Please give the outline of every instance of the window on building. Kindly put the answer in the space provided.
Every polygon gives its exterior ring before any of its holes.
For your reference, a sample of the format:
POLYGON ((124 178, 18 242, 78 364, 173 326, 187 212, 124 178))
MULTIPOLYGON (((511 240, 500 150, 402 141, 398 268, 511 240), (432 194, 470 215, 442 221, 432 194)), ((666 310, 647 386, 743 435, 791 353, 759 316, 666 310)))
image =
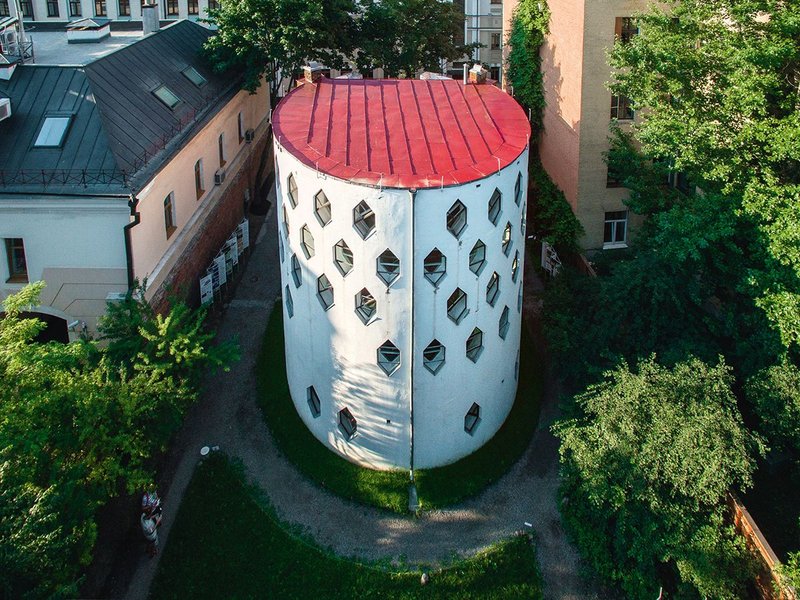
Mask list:
POLYGON ((501 339, 505 339, 507 335, 510 326, 509 319, 509 309, 506 305, 502 312, 499 320, 498 331, 499 336, 501 339))
POLYGON ((638 35, 639 29, 635 19, 631 17, 615 17, 615 34, 621 43, 625 44, 632 40, 634 36, 638 35))
POLYGON ((344 408, 339 411, 339 427, 348 440, 352 439, 357 433, 357 422, 356 420, 348 408, 344 408))
POLYGON ((477 362, 478 359, 483 349, 483 333, 479 328, 475 328, 467 339, 466 342, 466 356, 473 362, 477 362))
POLYGON ((499 189, 495 189, 489 201, 488 206, 488 217, 490 221, 493 225, 496 225, 501 211, 501 203, 502 195, 499 189))
POLYGON ((241 144, 244 139, 245 135, 245 131, 243 119, 243 115, 240 111, 237 118, 238 134, 239 143, 241 144))
POLYGON ((627 220, 628 212, 624 211, 614 211, 605 213, 604 231, 604 247, 624 245, 626 243, 627 225, 627 220))
POLYGON ((26 259, 23 239, 19 238, 5 238, 5 244, 6 252, 9 276, 7 280, 8 283, 28 283, 28 277, 26 259))
POLYGON ((607 171, 606 188, 616 188, 622 186, 621 176, 613 169, 612 165, 608 164, 607 171))
POLYGON ((515 200, 515 204, 519 206, 521 201, 523 192, 522 183, 522 175, 523 174, 519 173, 515 183, 514 194, 515 200))
POLYGON ((438 287, 439 281, 443 278, 446 273, 446 257, 435 247, 424 260, 424 275, 426 279, 436 287, 438 287))
POLYGON ((287 210, 285 205, 282 206, 283 220, 283 225, 285 234, 288 240, 289 233, 290 231, 290 227, 287 210))
POLYGON ((469 267, 471 271, 477 275, 479 275, 486 263, 486 245, 480 240, 478 240, 473 247, 469 255, 469 267))
POLYGON ((170 109, 174 109, 180 102, 180 98, 165 85, 161 85, 153 91, 153 94, 164 104, 170 109))
POLYGON ((82 17, 82 8, 80 0, 69 0, 69 9, 70 17, 82 17))
POLYGON ((198 15, 199 13, 199 5, 198 0, 188 0, 188 14, 191 15, 198 15))
POLYGON ((519 271, 519 252, 516 250, 514 259, 512 261, 511 272, 512 278, 512 282, 516 283, 519 271))
POLYGON ((298 289, 302 283, 302 269, 296 254, 293 254, 290 260, 291 266, 291 274, 295 285, 298 289))
POLYGON ((377 304, 373 295, 364 287, 356 296, 356 311, 358 315, 365 324, 369 323, 372 320, 376 313, 377 304))
POLYGON ((450 319, 457 324, 461 322, 468 312, 467 301, 467 294, 457 287, 456 289, 447 300, 447 312, 450 319))
POLYGON ((390 341, 388 340, 378 348, 377 355, 377 363, 386 374, 390 375, 398 369, 400 365, 400 350, 390 341))
POLYGON ((501 33, 491 33, 490 49, 499 49, 501 46, 501 33))
POLYGON ((23 18, 27 18, 34 19, 33 4, 31 0, 20 0, 20 6, 23 18))
POLYGON ((174 200, 174 195, 171 191, 164 200, 164 214, 166 233, 167 240, 169 239, 176 229, 176 216, 175 212, 176 210, 174 200))
POLYGON ((295 179, 292 173, 287 178, 287 197, 289 201, 292 208, 294 208, 297 206, 299 198, 298 191, 298 187, 295 179))
POLYGON ((292 296, 289 288, 287 284, 284 291, 286 310, 289 318, 292 318, 294 313, 294 309, 292 296))
POLYGON ((203 87, 207 83, 207 79, 201 74, 192 66, 188 66, 180 72, 198 88, 203 87))
POLYGON ((99 17, 103 17, 107 16, 106 0, 95 0, 95 16, 99 17))
POLYGON ((617 120, 634 120, 634 111, 631 102, 626 96, 620 95, 612 95, 610 117, 617 120))
POLYGON ((219 8, 219 4, 217 0, 208 0, 208 10, 216 10, 219 8))
POLYGON ((178 0, 166 0, 166 17, 175 17, 179 15, 179 4, 178 0))
POLYGON ((426 369, 433 374, 437 374, 444 364, 446 352, 445 346, 441 344, 438 340, 434 339, 423 351, 423 364, 426 369))
POLYGON ((307 402, 312 415, 315 418, 321 415, 321 404, 320 399, 314 387, 310 385, 307 389, 307 402))
POLYGON ((526 215, 527 211, 525 206, 525 208, 520 217, 520 230, 522 238, 523 242, 524 241, 526 233, 526 224, 527 226, 526 215))
POLYGON ((501 243, 503 253, 508 257, 512 244, 512 227, 510 223, 511 222, 507 222, 502 235, 502 245, 501 243))
POLYGON ((314 196, 315 203, 314 212, 318 221, 323 227, 330 223, 332 217, 331 206, 330 202, 324 192, 321 190, 314 196))
POLYGON ((377 274, 384 282, 388 286, 397 279, 399 275, 400 263, 399 258, 394 255, 388 248, 377 258, 377 274))
POLYGON ((467 209, 458 199, 448 211, 446 218, 447 229, 455 238, 459 238, 467 224, 467 209))
POLYGON ((317 294, 321 303, 326 311, 334 305, 334 290, 329 280, 325 274, 322 274, 317 281, 317 294))
POLYGON ((500 291, 500 277, 498 273, 494 272, 491 276, 487 285, 486 290, 486 298, 487 302, 490 306, 494 306, 499 295, 500 291))
POLYGON ((118 0, 118 16, 125 16, 129 17, 131 13, 130 12, 130 0, 118 0))
POLYGON ((58 0, 47 0, 46 4, 47 12, 47 17, 59 17, 59 9, 58 0))
POLYGON ((60 148, 63 143, 70 125, 72 116, 46 116, 44 120, 34 143, 34 147, 48 148, 60 148))
POLYGON ((9 0, 0 0, 0 17, 6 17, 10 16, 9 0))
POLYGON ((351 250, 343 239, 335 244, 334 249, 334 263, 342 275, 345 276, 353 269, 353 254, 351 250))
POLYGON ((225 166, 226 162, 225 148, 224 139, 224 133, 221 133, 218 137, 218 149, 219 167, 221 168, 225 166))
POLYGON ((353 223, 355 228, 364 240, 375 230, 376 223, 375 214, 365 201, 361 201, 353 210, 353 223))
POLYGON ((202 159, 200 159, 195 163, 194 170, 196 193, 197 199, 201 198, 205 191, 204 184, 202 159))
POLYGON ((303 225, 300 231, 301 247, 306 258, 309 259, 315 255, 315 243, 314 238, 307 225, 303 225))
POLYGON ((469 410, 465 416, 464 421, 464 429, 468 434, 472 435, 477 427, 480 421, 480 407, 477 403, 473 403, 469 410))

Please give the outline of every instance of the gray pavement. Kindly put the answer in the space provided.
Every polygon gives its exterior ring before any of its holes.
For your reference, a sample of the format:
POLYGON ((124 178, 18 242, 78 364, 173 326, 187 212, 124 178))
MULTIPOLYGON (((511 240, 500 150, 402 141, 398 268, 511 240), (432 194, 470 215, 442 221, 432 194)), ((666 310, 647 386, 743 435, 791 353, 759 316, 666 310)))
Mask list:
MULTIPOLYGON (((219 338, 238 336, 243 358, 228 371, 209 378, 202 399, 190 412, 170 456, 167 471, 172 473, 169 488, 164 498, 165 520, 160 532, 162 548, 168 543, 171 525, 204 445, 219 445, 221 450, 243 461, 248 477, 266 493, 282 521, 300 526, 321 545, 345 556, 366 560, 401 560, 408 564, 440 564, 458 556, 468 556, 530 524, 535 532, 547 599, 572 600, 597 598, 580 577, 581 563, 573 547, 566 541, 555 501, 558 484, 557 441, 547 429, 557 415, 557 386, 547 384, 539 426, 524 456, 507 475, 477 497, 451 509, 429 512, 418 518, 405 518, 346 501, 314 486, 283 458, 272 440, 256 403, 255 363, 270 312, 281 291, 274 207, 267 217, 236 293, 221 321, 219 338)), ((134 600, 146 598, 159 561, 141 557, 125 597, 134 600)), ((537 298, 527 295, 526 311, 538 310, 537 298)), ((526 269, 527 287, 535 288, 533 267, 526 269)))
POLYGON ((110 36, 99 42, 93 43, 67 44, 66 31, 37 31, 34 26, 26 29, 27 36, 33 43, 35 65, 85 65, 113 51, 126 46, 142 38, 142 31, 113 31, 110 36))

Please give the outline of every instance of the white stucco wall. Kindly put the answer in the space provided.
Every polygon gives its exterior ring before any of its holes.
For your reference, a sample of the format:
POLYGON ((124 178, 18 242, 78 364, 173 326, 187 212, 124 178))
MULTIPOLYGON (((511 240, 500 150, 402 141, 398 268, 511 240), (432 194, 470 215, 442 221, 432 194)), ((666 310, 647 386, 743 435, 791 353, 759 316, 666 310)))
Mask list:
POLYGON ((523 173, 522 192, 527 188, 527 152, 499 174, 462 186, 430 190, 378 189, 332 178, 302 164, 276 141, 277 223, 281 238, 287 373, 291 395, 301 418, 318 439, 353 462, 377 468, 407 468, 411 467, 412 437, 411 413, 413 400, 413 467, 422 468, 449 463, 477 449, 495 433, 511 409, 516 389, 515 363, 519 346, 520 316, 517 299, 522 282, 524 237, 520 227, 525 198, 518 207, 513 201, 517 173, 523 173), (423 276, 423 260, 434 246, 447 255, 447 274, 436 291, 423 276), (459 243, 446 229, 446 212, 457 198, 468 207, 468 223, 459 243), (376 214, 376 230, 364 241, 353 226, 353 208, 364 199, 376 214), (376 274, 376 258, 388 247, 400 260, 400 276, 388 287, 376 274), (457 326, 447 316, 446 300, 458 285, 468 294, 470 314, 457 326), (433 376, 423 366, 422 351, 435 337, 446 346, 446 365, 433 376), (388 377, 377 364, 377 349, 388 339, 401 350, 401 366, 388 377), (365 286, 377 300, 377 316, 366 326, 355 312, 355 295, 365 286), (343 276, 334 264, 334 245, 343 238, 353 253, 354 270, 343 276), (479 237, 487 245, 487 263, 478 277, 469 270, 469 252, 479 237), (484 349, 476 364, 466 358, 465 341, 476 326, 484 331, 484 349), (314 213, 314 194, 323 189, 331 203, 332 221, 322 228, 314 213), (324 273, 334 286, 335 304, 325 312, 317 295, 317 278, 324 273), (349 441, 338 426, 339 411, 346 406, 358 422, 358 433, 349 441), (488 202, 496 186, 503 192, 502 212, 495 227, 487 218, 488 202), (500 296, 493 308, 486 303, 486 283, 495 270, 501 275, 500 296), (471 434, 464 432, 464 416, 474 401, 481 405, 481 422, 471 434), (300 229, 306 224, 314 237, 315 255, 307 260, 301 248, 300 229), (297 182, 299 201, 295 208, 286 200, 287 178, 291 172, 297 182), (321 415, 314 417, 307 402, 307 388, 313 385, 320 399, 321 415), (506 222, 511 222, 513 246, 507 257, 501 251, 501 238, 506 222), (507 304, 510 324, 505 342, 498 335, 499 317, 507 304), (291 275, 291 256, 295 254, 302 268, 302 283, 298 289, 291 275), (516 284, 511 283, 511 261, 520 249, 519 272, 516 284), (287 286, 292 299, 293 316, 289 317, 286 299, 287 286), (283 223, 284 204, 289 221, 289 236, 285 235, 283 223))

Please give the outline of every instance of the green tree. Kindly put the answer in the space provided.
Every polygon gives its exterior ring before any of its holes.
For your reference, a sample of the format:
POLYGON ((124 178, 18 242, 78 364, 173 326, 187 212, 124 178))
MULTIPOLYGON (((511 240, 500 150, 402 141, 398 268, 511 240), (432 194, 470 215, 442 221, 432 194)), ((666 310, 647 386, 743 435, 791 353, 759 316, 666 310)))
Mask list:
POLYGON ((652 598, 662 584, 675 595, 690 597, 739 598, 747 573, 746 549, 726 520, 725 498, 729 490, 748 488, 761 444, 744 426, 731 388, 732 374, 721 360, 715 367, 692 358, 669 369, 659 365, 651 358, 641 361, 634 372, 624 363, 576 398, 579 415, 558 422, 553 430, 561 440, 563 512, 566 524, 580 549, 601 576, 621 586, 628 598, 652 598))
POLYGON ((531 211, 531 223, 534 231, 543 239, 553 245, 560 251, 578 251, 578 240, 584 233, 583 227, 573 212, 563 193, 552 181, 537 158, 531 159, 530 176, 532 192, 531 211))
POLYGON ((773 449, 788 450, 800 458, 800 369, 785 359, 780 363, 762 370, 748 382, 746 393, 762 423, 762 429, 773 449))
POLYGON ((369 72, 374 68, 383 68, 387 77, 397 77, 402 73, 412 78, 418 70, 441 72, 442 62, 462 59, 469 54, 474 45, 457 44, 455 40, 463 38, 464 24, 464 14, 457 4, 446 0, 361 0, 357 18, 358 34, 354 61, 361 72, 369 72))
POLYGON ((510 46, 507 62, 507 78, 513 88, 514 96, 523 106, 531 110, 531 124, 535 137, 542 124, 542 114, 545 103, 541 65, 540 48, 548 31, 550 14, 545 0, 521 0, 515 9, 511 21, 511 26, 507 42, 510 46))

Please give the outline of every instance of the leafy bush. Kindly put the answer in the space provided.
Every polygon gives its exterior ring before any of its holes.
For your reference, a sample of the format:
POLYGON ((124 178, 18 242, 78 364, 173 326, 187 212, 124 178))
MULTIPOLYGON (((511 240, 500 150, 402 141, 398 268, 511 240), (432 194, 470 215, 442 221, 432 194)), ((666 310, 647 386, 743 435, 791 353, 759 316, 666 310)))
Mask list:
POLYGON ((573 212, 563 193, 553 182, 537 159, 532 159, 529 171, 532 190, 531 215, 531 223, 536 234, 561 251, 578 251, 578 241, 584 232, 582 225, 573 212))
POLYGON ((537 135, 542 123, 542 112, 545 106, 543 79, 539 49, 547 32, 550 13, 544 0, 521 0, 514 11, 511 21, 511 27, 507 43, 511 46, 507 62, 507 76, 513 88, 514 97, 526 108, 531 110, 531 123, 534 136, 537 135))

